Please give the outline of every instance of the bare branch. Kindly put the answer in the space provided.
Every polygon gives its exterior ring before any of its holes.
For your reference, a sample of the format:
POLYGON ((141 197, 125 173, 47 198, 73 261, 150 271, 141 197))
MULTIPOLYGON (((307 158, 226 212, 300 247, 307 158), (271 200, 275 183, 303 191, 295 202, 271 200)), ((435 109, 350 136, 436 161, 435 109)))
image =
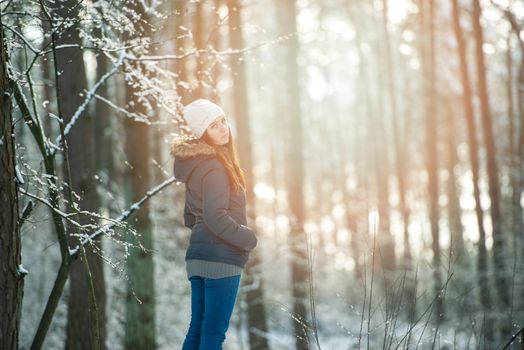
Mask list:
POLYGON ((295 36, 299 33, 292 33, 287 35, 279 37, 277 39, 260 43, 252 46, 241 49, 229 49, 222 51, 218 51, 210 48, 206 49, 194 49, 187 52, 181 55, 148 56, 132 57, 125 58, 130 61, 159 61, 180 60, 188 57, 194 55, 198 55, 206 53, 213 56, 218 56, 237 55, 246 53, 262 47, 275 44, 284 41, 289 40, 291 36, 295 36))

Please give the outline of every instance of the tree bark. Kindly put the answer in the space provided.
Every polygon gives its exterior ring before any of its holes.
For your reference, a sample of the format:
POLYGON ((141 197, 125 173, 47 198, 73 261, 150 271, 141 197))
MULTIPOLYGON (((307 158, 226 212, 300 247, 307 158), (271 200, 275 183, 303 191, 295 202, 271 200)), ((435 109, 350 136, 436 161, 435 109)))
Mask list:
POLYGON ((20 318, 23 293, 23 279, 25 272, 21 268, 21 241, 19 221, 19 211, 18 182, 16 172, 16 154, 14 138, 14 129, 12 117, 12 90, 7 68, 7 54, 4 39, 4 33, 1 19, 3 15, 0 9, 0 167, 3 171, 0 171, 0 264, 2 268, 0 275, 0 325, 0 348, 8 350, 18 350, 19 342, 20 318))
MULTIPOLYGON (((231 60, 233 87, 233 100, 239 149, 239 157, 246 174, 247 215, 251 225, 255 225, 256 215, 254 188, 252 149, 250 137, 250 117, 248 103, 246 75, 243 53, 232 55, 231 60)), ((264 349, 268 348, 267 338, 259 334, 268 332, 264 302, 264 285, 260 268, 260 259, 259 250, 255 249, 250 255, 242 285, 247 286, 246 299, 248 315, 248 330, 250 349, 264 349)), ((241 6, 239 0, 228 0, 229 20, 229 31, 231 48, 239 50, 244 49, 244 42, 242 30, 241 6)))
MULTIPOLYGON (((96 346, 104 349, 105 339, 105 286, 103 270, 103 262, 93 249, 89 248, 86 252, 87 260, 95 288, 97 307, 98 330, 90 329, 86 330, 86 325, 97 323, 96 319, 92 319, 89 312, 88 287, 90 278, 84 265, 77 263, 70 264, 70 296, 68 302, 68 315, 66 349, 91 349, 96 346), (93 336, 97 331, 100 335, 99 344, 93 344, 97 341, 93 336)), ((70 173, 70 187, 79 196, 78 203, 79 207, 90 212, 98 212, 99 206, 94 175, 96 174, 95 162, 94 125, 92 116, 86 115, 87 109, 77 121, 66 138, 68 152, 66 151, 69 162, 64 162, 64 174, 70 173)), ((84 63, 81 48, 67 48, 56 51, 56 66, 59 72, 57 79, 60 103, 60 116, 66 124, 70 122, 73 115, 84 99, 84 90, 88 88, 84 63)), ((70 0, 53 8, 57 16, 71 20, 72 24, 61 32, 56 41, 56 45, 74 44, 82 45, 82 41, 79 35, 80 21, 78 17, 79 7, 76 1, 70 0)), ((81 215, 78 220, 82 224, 96 224, 96 220, 81 215)), ((69 236, 68 241, 70 246, 78 245, 78 237, 69 236)), ((69 226, 68 231, 78 233, 76 228, 69 226)), ((68 209, 74 212, 73 205, 69 203, 68 209)), ((100 248, 99 240, 95 245, 100 248)))
MULTIPOLYGON (((156 345, 155 320, 155 290, 153 252, 153 237, 149 203, 145 203, 137 214, 135 221, 131 226, 136 232, 136 236, 128 232, 128 240, 134 247, 130 248, 126 264, 128 277, 126 303, 125 334, 125 349, 154 349, 156 345)), ((150 147, 149 127, 146 123, 134 120, 128 117, 124 121, 124 125, 126 136, 125 148, 129 165, 125 173, 125 190, 128 203, 136 202, 143 193, 147 192, 151 181, 150 166, 150 147)), ((126 109, 146 118, 148 114, 146 108, 137 98, 140 88, 139 84, 126 84, 126 109)), ((133 21, 136 36, 150 36, 148 17, 141 3, 137 2, 130 4, 130 9, 138 14, 138 21, 133 21)), ((136 66, 131 64, 130 68, 139 70, 144 69, 138 62, 136 66)))

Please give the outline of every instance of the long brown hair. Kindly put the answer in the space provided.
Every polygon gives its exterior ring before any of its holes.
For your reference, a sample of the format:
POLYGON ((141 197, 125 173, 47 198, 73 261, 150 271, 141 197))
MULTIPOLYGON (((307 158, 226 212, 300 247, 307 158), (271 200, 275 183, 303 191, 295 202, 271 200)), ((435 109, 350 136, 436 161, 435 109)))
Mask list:
POLYGON ((244 171, 240 168, 237 151, 234 143, 232 135, 231 130, 229 130, 229 142, 224 145, 217 145, 213 143, 206 131, 202 137, 202 140, 215 149, 217 155, 219 159, 226 169, 228 175, 229 181, 231 187, 233 192, 236 193, 240 190, 240 185, 244 188, 246 187, 245 180, 245 176, 244 171))

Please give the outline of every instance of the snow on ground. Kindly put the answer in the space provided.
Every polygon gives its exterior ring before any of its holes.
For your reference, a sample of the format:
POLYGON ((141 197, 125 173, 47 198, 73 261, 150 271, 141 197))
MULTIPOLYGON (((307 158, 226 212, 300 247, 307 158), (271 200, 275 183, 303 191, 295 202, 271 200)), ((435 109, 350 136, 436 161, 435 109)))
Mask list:
MULTIPOLYGON (((166 350, 179 349, 186 333, 190 316, 190 287, 186 276, 184 257, 189 233, 188 229, 180 226, 182 207, 180 188, 173 186, 152 200, 151 205, 155 239, 156 319, 158 349, 166 350)), ((335 267, 333 255, 316 250, 313 270, 318 337, 322 349, 357 349, 360 340, 360 348, 367 348, 367 306, 362 320, 364 285, 354 277, 354 272, 335 267)), ((28 348, 52 286, 59 262, 58 247, 52 234, 50 222, 45 225, 40 224, 48 219, 44 210, 37 210, 32 218, 36 222, 25 224, 23 231, 23 264, 30 272, 26 278, 20 341, 21 349, 28 348)), ((267 235, 260 229, 258 250, 262 261, 261 269, 264 283, 265 303, 269 331, 267 335, 271 349, 294 349, 290 269, 290 253, 283 237, 267 235)), ((464 317, 462 323, 456 316, 458 307, 450 311, 449 317, 435 335, 435 326, 431 322, 426 324, 427 316, 413 329, 409 348, 428 349, 434 348, 445 349, 472 349, 477 347, 479 317, 475 315, 464 317)), ((125 313, 124 309, 126 281, 123 272, 106 264, 108 347, 112 350, 123 349, 125 313)), ((388 323, 388 329, 395 328, 394 336, 385 340, 391 344, 384 346, 385 323, 385 309, 379 280, 375 280, 369 348, 375 349, 403 347, 402 337, 407 333, 408 325, 402 312, 388 323)), ((246 305, 241 289, 223 349, 228 350, 248 349, 246 305)), ((65 340, 68 290, 67 285, 43 348, 48 349, 62 348, 65 340)), ((421 274, 418 303, 420 312, 428 306, 432 299, 431 273, 421 274)), ((111 256, 120 266, 124 265, 122 248, 104 238, 104 249, 107 256, 111 256)), ((461 305, 466 300, 474 299, 474 294, 461 295, 460 288, 450 285, 447 296, 461 305)), ((365 297, 369 298, 369 288, 365 297)), ((305 303, 309 309, 309 299, 305 303)))

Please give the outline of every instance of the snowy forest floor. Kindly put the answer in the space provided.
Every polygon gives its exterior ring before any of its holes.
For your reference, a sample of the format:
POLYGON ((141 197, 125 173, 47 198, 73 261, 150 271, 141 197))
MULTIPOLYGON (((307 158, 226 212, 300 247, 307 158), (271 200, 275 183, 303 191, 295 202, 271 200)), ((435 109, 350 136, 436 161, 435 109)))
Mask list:
MULTIPOLYGON (((375 277, 372 307, 363 309, 364 296, 369 299, 370 275, 365 288, 362 280, 357 279, 354 272, 340 267, 334 260, 348 247, 327 253, 314 246, 313 257, 314 300, 320 349, 398 349, 406 348, 405 336, 409 328, 404 305, 400 305, 396 316, 386 309, 378 273, 375 277), (368 338, 368 313, 372 313, 368 338)), ((189 232, 180 222, 183 194, 178 186, 172 186, 153 199, 150 206, 154 225, 155 247, 156 328, 158 349, 179 349, 188 326, 190 315, 190 288, 186 275, 184 258, 189 232)), ((432 320, 432 277, 430 265, 421 261, 419 265, 417 299, 417 317, 423 315, 412 331, 408 349, 476 349, 483 340, 479 330, 483 320, 482 315, 467 312, 476 308, 476 291, 473 287, 472 273, 456 271, 446 287, 444 320, 438 328, 432 320)), ((20 348, 28 349, 59 266, 59 253, 46 208, 36 208, 32 221, 23 228, 23 262, 30 272, 25 281, 20 348)), ((265 305, 269 330, 267 336, 271 349, 294 349, 290 267, 290 253, 284 235, 268 237, 259 227, 259 251, 261 255, 265 305)), ((125 265, 122 246, 104 237, 103 244, 104 256, 115 265, 105 264, 105 273, 107 292, 107 349, 116 350, 123 349, 126 290, 125 265)), ((242 286, 224 345, 225 350, 249 349, 246 310, 242 290, 249 286, 242 286)), ((66 287, 44 345, 45 350, 63 348, 66 334, 68 287, 66 287)), ((402 282, 397 278, 395 284, 402 282)))

